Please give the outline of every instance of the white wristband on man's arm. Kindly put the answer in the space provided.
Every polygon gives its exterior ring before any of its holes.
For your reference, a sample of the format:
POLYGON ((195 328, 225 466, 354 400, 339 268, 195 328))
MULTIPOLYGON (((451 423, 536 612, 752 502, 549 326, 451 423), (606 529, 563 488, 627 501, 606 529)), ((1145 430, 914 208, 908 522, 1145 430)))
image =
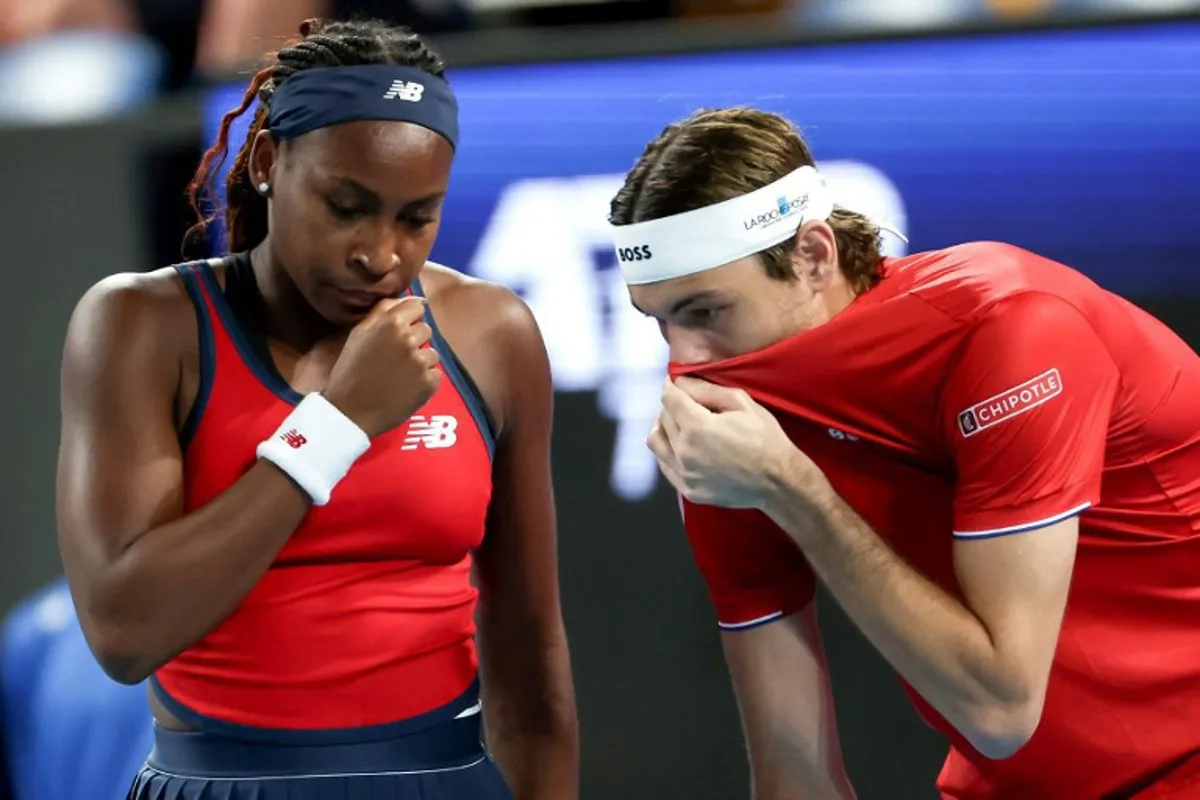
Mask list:
POLYGON ((333 490, 353 465, 370 448, 370 440, 366 433, 335 406, 317 392, 305 396, 279 427, 272 436, 260 443, 256 451, 258 459, 264 459, 276 465, 310 496, 313 504, 320 506, 328 503, 333 490))

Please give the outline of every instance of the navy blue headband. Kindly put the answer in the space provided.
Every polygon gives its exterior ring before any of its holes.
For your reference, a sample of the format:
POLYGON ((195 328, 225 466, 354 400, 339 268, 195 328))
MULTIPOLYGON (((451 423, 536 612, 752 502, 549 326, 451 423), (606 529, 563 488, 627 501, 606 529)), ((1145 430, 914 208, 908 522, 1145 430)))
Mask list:
POLYGON ((444 80, 415 67, 389 64, 376 64, 306 69, 289 76, 274 92, 270 102, 268 128, 277 139, 290 139, 317 129, 341 123, 364 120, 388 120, 414 123, 440 134, 454 147, 458 143, 458 105, 452 90, 444 80))

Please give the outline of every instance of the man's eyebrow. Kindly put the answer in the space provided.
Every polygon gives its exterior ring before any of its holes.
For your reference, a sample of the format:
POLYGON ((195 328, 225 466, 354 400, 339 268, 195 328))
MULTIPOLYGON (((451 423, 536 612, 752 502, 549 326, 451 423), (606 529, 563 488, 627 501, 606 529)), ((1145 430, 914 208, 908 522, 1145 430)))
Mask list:
MULTIPOLYGON (((709 290, 704 290, 693 293, 677 300, 671 304, 666 315, 671 316, 679 313, 692 305, 702 301, 715 299, 719 296, 716 292, 709 290)), ((655 316, 644 309, 635 302, 630 301, 634 308, 645 316, 655 316)))

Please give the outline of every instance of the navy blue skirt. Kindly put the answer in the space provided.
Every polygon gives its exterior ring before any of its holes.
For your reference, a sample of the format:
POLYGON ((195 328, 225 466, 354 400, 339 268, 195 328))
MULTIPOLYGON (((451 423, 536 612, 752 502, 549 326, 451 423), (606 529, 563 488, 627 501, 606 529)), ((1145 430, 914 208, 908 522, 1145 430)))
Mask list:
POLYGON ((178 732, 156 727, 154 748, 128 794, 128 800, 512 800, 511 792, 481 743, 479 713, 469 713, 395 736, 371 741, 321 744, 285 744, 236 738, 205 732, 178 732))

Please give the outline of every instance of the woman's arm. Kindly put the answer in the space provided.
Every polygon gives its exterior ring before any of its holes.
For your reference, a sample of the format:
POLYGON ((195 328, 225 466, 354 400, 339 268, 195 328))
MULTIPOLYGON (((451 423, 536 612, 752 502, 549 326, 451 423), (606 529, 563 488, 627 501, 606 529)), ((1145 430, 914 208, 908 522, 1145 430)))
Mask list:
POLYGON ((84 633, 97 659, 109 675, 122 683, 136 684, 219 624, 255 585, 303 519, 310 505, 308 496, 271 463, 258 462, 238 482, 207 505, 184 517, 183 460, 174 417, 182 360, 196 323, 175 273, 161 272, 144 275, 117 275, 101 281, 80 299, 69 324, 62 366, 62 426, 57 485, 58 538, 63 561, 84 633))
POLYGON ((506 372, 502 420, 493 469, 493 496, 485 540, 476 555, 477 580, 480 588, 479 629, 484 718, 488 745, 518 800, 571 800, 578 796, 577 718, 567 642, 560 606, 557 560, 556 518, 551 473, 550 444, 553 397, 548 357, 537 325, 525 305, 508 291, 492 289, 493 307, 503 318, 490 337, 495 358, 501 359, 506 372))

